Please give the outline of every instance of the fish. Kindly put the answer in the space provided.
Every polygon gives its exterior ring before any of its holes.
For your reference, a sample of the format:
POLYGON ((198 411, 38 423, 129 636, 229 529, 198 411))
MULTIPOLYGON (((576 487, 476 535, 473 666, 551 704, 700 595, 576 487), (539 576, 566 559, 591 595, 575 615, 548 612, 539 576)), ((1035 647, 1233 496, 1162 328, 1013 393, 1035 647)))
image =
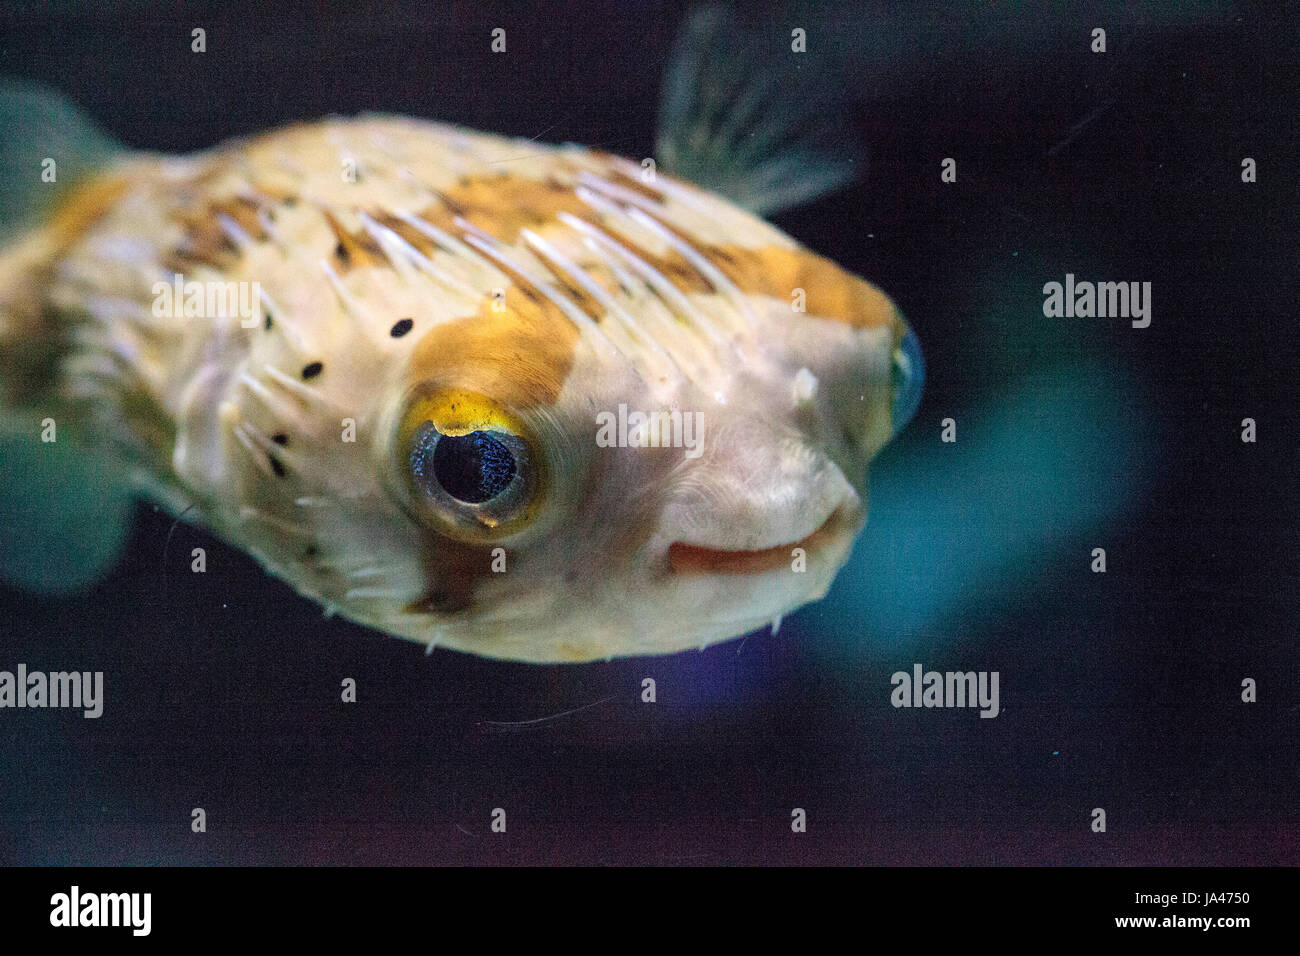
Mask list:
MULTIPOLYGON (((760 216, 828 193, 850 181, 861 159, 807 103, 746 97, 735 26, 710 7, 687 22, 669 68, 656 165, 573 144, 547 145, 417 118, 372 114, 299 123, 180 157, 123 150, 49 92, 10 88, 0 98, 9 158, 30 181, 52 160, 62 186, 16 203, 0 255, 0 411, 33 456, 69 441, 104 474, 125 474, 128 489, 239 548, 327 611, 395 637, 497 659, 551 664, 672 653, 748 634, 825 595, 865 521, 869 462, 915 412, 925 375, 917 336, 883 290, 804 246, 760 216)), ((63 510, 96 500, 91 492, 50 504, 63 510)))

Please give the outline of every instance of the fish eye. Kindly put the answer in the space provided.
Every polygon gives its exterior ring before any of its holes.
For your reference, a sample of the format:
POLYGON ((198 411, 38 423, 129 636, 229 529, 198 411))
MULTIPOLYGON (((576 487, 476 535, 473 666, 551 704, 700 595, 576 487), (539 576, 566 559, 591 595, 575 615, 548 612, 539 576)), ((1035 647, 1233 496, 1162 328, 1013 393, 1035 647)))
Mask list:
POLYGON ((399 425, 399 467, 411 506, 419 518, 452 537, 472 541, 494 540, 526 527, 535 515, 542 468, 532 436, 523 422, 496 403, 480 395, 446 390, 412 400, 399 425))
POLYGON ((908 329, 894 353, 892 367, 892 378, 894 390, 893 415, 893 431, 896 435, 910 421, 919 406, 925 379, 924 361, 919 341, 914 331, 908 329))
POLYGON ((443 435, 432 422, 425 421, 418 429, 410 463, 413 478, 427 494, 435 494, 434 483, 453 498, 463 503, 478 504, 497 498, 514 484, 518 474, 518 460, 523 449, 518 437, 497 431, 477 430, 464 435, 443 435))

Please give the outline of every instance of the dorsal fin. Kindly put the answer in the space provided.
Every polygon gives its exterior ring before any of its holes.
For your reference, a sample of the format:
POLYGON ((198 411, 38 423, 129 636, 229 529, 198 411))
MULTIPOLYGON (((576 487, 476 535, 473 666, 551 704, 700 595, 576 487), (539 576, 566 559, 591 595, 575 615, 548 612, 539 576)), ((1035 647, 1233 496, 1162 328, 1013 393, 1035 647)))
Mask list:
POLYGON ((693 12, 679 34, 664 80, 656 150, 665 171, 717 193, 758 215, 766 215, 802 204, 834 192, 866 172, 866 148, 845 131, 842 71, 825 55, 792 49, 800 42, 785 27, 761 31, 741 26, 727 7, 707 6, 693 12))

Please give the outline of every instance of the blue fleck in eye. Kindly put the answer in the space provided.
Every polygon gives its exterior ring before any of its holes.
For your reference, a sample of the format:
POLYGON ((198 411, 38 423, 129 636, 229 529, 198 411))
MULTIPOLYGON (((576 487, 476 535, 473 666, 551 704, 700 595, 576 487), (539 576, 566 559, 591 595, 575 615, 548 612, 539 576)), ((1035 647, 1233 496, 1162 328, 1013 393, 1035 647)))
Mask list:
POLYGON ((894 354, 893 361, 894 400, 892 418, 894 435, 898 433, 911 419, 919 406, 924 386, 924 362, 918 338, 909 328, 894 354))
POLYGON ((418 474, 432 472, 432 476, 446 492, 459 501, 477 504, 494 498, 507 488, 515 476, 517 468, 515 457, 505 443, 488 431, 475 431, 462 436, 440 436, 435 443, 430 463, 423 460, 427 457, 422 444, 416 448, 421 461, 412 463, 418 474))
POLYGON ((528 448, 518 436, 493 429, 476 430, 460 435, 441 433, 433 423, 427 421, 416 429, 409 456, 410 477, 415 488, 429 499, 448 505, 492 507, 493 511, 517 507, 527 488, 528 448))

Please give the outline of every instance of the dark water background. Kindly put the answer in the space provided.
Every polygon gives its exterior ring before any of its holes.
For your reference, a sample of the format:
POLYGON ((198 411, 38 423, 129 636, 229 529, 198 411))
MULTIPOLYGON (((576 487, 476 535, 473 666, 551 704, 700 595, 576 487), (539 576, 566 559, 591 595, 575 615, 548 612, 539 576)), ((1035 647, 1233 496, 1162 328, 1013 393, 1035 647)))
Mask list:
MULTIPOLYGON (((0 666, 105 671, 107 706, 99 721, 60 711, 0 711, 0 860, 19 863, 396 862, 765 862, 1300 863, 1297 769, 1297 471, 1296 16, 1271 3, 1175 17, 1158 7, 1063 5, 1051 15, 969 7, 859 4, 776 17, 776 34, 810 23, 810 70, 829 45, 843 56, 855 105, 844 117, 871 147, 870 171, 860 186, 776 219, 793 236, 887 289, 919 331, 928 364, 927 392, 914 425, 878 459, 871 524, 829 599, 787 619, 779 632, 665 658, 551 668, 497 663, 398 641, 322 614, 242 554, 182 524, 163 559, 171 518, 142 505, 125 562, 92 591, 54 601, 0 588, 0 666), (889 676, 913 665, 1000 671, 1002 714, 891 708, 889 676), (1081 278, 1153 282, 1153 323, 1141 331, 1118 319, 1044 319, 1041 286, 1070 272, 1081 278), (189 550, 207 548, 208 574, 188 574, 189 550), (959 421, 958 444, 939 444, 939 419, 959 421), (1107 28, 1109 53, 1088 52, 1091 27, 1107 28), (958 184, 940 183, 939 160, 958 158, 958 184), (357 679, 359 703, 339 703, 341 678, 357 679), (1109 573, 1088 572, 1089 552, 1106 547, 1109 573), (1108 833, 1088 832, 1091 808, 1107 809, 1108 833), (791 807, 808 810, 808 833, 790 833, 791 807), (1259 183, 1240 182, 1241 157, 1257 159, 1259 183), (658 704, 639 702, 641 678, 656 678, 658 704), (488 832, 493 807, 507 809, 508 833, 488 832), (1258 444, 1239 441, 1244 416, 1258 420, 1258 444), (1259 703, 1239 701, 1244 676, 1259 682, 1259 703), (206 808, 208 833, 190 833, 191 808, 206 808)), ((297 13, 236 4, 13 6, 0 13, 0 71, 56 86, 129 146, 183 152, 299 119, 376 110, 436 118, 503 133, 595 145, 636 157, 651 155, 659 76, 687 4, 583 0, 536 11, 511 3, 309 5, 297 13), (489 54, 489 31, 507 27, 508 55, 489 54), (207 29, 207 54, 189 53, 191 27, 207 29)))

